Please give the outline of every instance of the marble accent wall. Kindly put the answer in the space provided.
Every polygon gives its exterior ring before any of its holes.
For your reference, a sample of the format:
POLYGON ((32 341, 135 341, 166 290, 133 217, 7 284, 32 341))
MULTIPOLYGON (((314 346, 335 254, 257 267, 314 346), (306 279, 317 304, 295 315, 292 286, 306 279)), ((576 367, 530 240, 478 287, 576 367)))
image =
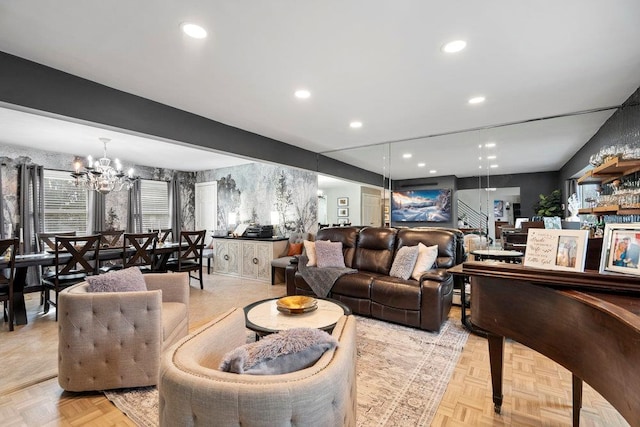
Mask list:
POLYGON ((315 233, 317 229, 317 173, 287 167, 261 163, 252 163, 238 166, 207 171, 197 173, 196 182, 205 182, 218 181, 218 200, 217 225, 219 230, 232 231, 238 224, 255 223, 263 225, 273 224, 272 219, 277 218, 277 234, 287 236, 294 231, 298 231, 315 233))

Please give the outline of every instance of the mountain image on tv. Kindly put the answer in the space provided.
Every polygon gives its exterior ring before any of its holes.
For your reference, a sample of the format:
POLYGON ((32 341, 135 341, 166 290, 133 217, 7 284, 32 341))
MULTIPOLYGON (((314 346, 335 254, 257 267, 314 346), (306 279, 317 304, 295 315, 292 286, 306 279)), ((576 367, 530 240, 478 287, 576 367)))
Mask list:
POLYGON ((449 222, 451 219, 451 189, 434 189, 432 190, 419 190, 395 191, 392 193, 391 210, 391 220, 397 222, 449 222))

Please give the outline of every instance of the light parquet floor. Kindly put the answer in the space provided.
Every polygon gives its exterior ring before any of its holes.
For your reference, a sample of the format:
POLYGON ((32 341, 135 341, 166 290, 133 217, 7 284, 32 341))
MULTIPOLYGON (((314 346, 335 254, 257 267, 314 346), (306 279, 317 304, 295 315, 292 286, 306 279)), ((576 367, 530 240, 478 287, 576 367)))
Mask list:
MULTIPOLYGON (((547 358, 517 343, 507 341, 505 348, 504 381, 504 400, 501 415, 493 413, 487 344, 484 338, 471 335, 462 353, 434 420, 431 426, 571 426, 571 373, 547 358)), ((62 390, 57 383, 57 328, 53 311, 42 316, 37 294, 28 295, 28 325, 18 327, 11 334, 6 323, 0 323, 0 426, 132 426, 135 425, 100 393, 69 393, 62 390)), ((256 300, 285 295, 284 284, 273 286, 259 282, 205 274, 205 289, 200 291, 196 281, 192 281, 190 307, 190 330, 198 327, 216 315, 233 306, 241 307, 256 300)), ((629 426, 611 406, 585 383, 581 419, 581 426, 629 426)), ((460 310, 455 306, 449 316, 459 318, 460 310)))

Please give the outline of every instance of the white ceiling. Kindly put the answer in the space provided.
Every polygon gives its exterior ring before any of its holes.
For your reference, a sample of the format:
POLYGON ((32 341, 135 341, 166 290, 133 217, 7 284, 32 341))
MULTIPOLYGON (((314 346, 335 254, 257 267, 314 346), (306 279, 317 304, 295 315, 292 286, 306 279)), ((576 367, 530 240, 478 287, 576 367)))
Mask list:
MULTIPOLYGON (((640 4, 639 0, 489 1, 439 1, 333 0, 321 2, 287 0, 216 2, 97 1, 93 0, 56 2, 35 0, 0 3, 0 50, 187 111, 374 170, 381 169, 380 146, 354 156, 341 150, 386 142, 411 139, 410 147, 393 144, 390 169, 393 179, 426 176, 432 167, 441 175, 469 176, 478 174, 477 144, 495 137, 498 173, 557 170, 590 138, 612 112, 591 114, 437 138, 419 137, 619 105, 640 86, 640 4), (210 35, 201 41, 182 35, 179 25, 187 20, 206 27, 210 35), (453 39, 466 39, 468 48, 455 55, 444 55, 439 47, 453 39), (296 88, 310 89, 312 97, 301 102, 292 95, 296 88), (412 161, 403 163, 392 156, 410 148, 412 161), (487 96, 484 105, 468 105, 466 99, 476 95, 487 96), (354 119, 365 125, 356 131, 347 125, 354 119), (417 161, 428 163, 418 170, 417 161)), ((47 130, 58 152, 100 152, 97 134, 89 134, 81 149, 65 146, 81 136, 70 125, 58 122, 59 130, 47 130), (90 149, 88 139, 97 143, 90 149)), ((25 130, 25 121, 3 121, 0 114, 0 135, 10 135, 14 144, 37 144, 38 126, 25 130)), ((184 165, 208 158, 183 148, 161 158, 176 161, 163 166, 184 169, 184 165)), ((139 164, 148 164, 165 146, 154 140, 150 148, 141 149, 139 164)), ((143 140, 136 140, 136 147, 145 147, 143 140)))

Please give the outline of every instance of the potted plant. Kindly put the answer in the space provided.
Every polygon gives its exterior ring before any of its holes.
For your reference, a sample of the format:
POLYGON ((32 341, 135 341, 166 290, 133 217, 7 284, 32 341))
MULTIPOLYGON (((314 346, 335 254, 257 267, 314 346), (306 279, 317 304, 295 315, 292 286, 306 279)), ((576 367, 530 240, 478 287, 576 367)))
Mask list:
POLYGON ((562 195, 560 190, 556 189, 548 195, 539 194, 539 198, 538 203, 534 206, 534 210, 538 216, 543 217, 553 217, 557 216, 562 217, 563 209, 561 197, 562 195))

